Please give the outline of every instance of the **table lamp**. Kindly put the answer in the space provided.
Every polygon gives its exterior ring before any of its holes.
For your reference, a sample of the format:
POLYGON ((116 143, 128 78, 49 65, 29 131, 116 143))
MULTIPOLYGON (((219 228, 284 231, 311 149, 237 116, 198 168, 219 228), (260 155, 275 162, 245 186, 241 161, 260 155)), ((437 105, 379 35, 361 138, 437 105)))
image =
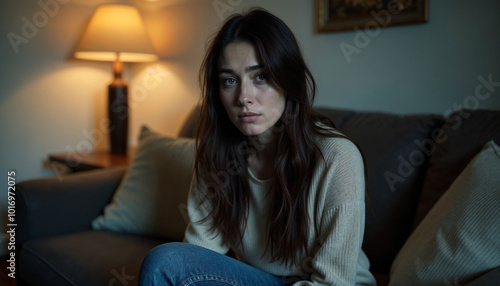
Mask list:
POLYGON ((75 58, 87 60, 106 61, 113 62, 114 81, 108 86, 108 107, 110 144, 111 154, 126 154, 127 150, 128 130, 128 101, 127 96, 128 90, 126 82, 122 78, 123 62, 145 62, 158 60, 152 44, 147 34, 141 17, 137 8, 126 5, 100 5, 96 9, 80 41, 74 54, 75 58))

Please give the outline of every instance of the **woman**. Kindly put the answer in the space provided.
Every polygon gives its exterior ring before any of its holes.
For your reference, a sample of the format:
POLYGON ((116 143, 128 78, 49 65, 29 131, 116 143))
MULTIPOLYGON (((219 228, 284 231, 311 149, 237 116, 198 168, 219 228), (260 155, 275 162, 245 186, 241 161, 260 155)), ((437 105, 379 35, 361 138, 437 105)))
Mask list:
POLYGON ((312 110, 315 83, 304 61, 297 43, 291 31, 280 19, 262 9, 253 9, 248 14, 231 16, 212 40, 200 72, 203 94, 195 162, 195 175, 188 199, 188 211, 190 223, 185 233, 185 243, 172 243, 161 245, 150 252, 143 262, 140 279, 142 285, 374 285, 367 258, 361 249, 364 227, 365 208, 364 195, 364 163, 358 147, 312 110), (230 250, 237 256, 237 260, 224 255, 230 250))

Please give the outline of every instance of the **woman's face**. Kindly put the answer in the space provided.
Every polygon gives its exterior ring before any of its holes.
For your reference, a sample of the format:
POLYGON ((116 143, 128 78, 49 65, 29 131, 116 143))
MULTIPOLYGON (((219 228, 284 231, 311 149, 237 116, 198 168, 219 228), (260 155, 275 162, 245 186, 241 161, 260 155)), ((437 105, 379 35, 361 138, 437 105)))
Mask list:
POLYGON ((253 136, 271 132, 270 128, 274 126, 281 116, 284 111, 285 105, 285 96, 282 92, 270 78, 267 71, 263 68, 258 54, 253 45, 246 42, 233 42, 225 47, 220 59, 218 72, 219 76, 219 82, 220 98, 231 121, 244 135, 253 136))

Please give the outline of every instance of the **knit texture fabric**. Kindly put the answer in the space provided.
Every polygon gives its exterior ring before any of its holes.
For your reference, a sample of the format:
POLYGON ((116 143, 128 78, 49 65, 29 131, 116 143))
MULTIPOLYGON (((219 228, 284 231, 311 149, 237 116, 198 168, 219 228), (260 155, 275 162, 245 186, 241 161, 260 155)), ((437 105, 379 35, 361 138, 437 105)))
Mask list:
POLYGON ((271 180, 259 180, 250 173, 250 181, 251 195, 248 219, 242 242, 240 246, 224 245, 222 237, 216 232, 210 233, 211 219, 203 223, 199 222, 209 214, 210 206, 207 201, 202 201, 205 195, 204 183, 193 181, 188 200, 188 213, 191 222, 185 232, 185 241, 225 254, 231 248, 240 260, 275 276, 298 277, 300 281, 294 283, 293 286, 304 285, 375 285, 375 281, 369 270, 369 262, 361 247, 364 232, 365 210, 365 186, 362 156, 356 146, 348 139, 323 137, 316 140, 325 161, 320 156, 315 168, 308 201, 309 227, 308 250, 311 256, 302 255, 298 264, 287 266, 279 261, 271 262, 270 248, 266 253, 268 216, 270 205, 271 180))
POLYGON ((421 222, 400 251, 393 263, 391 270, 390 285, 417 285, 421 286, 432 285, 464 285, 492 269, 500 266, 500 148, 491 140, 477 156, 473 158, 467 166, 421 222))

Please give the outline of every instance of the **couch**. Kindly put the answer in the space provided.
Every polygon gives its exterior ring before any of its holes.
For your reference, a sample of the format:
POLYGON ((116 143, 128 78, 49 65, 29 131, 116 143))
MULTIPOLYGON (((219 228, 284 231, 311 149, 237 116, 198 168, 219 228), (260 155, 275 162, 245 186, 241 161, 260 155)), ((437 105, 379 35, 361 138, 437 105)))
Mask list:
MULTIPOLYGON (((363 248, 371 263, 371 270, 380 285, 387 285, 398 270, 393 263, 403 247, 412 249, 405 244, 418 243, 408 238, 412 233, 419 232, 424 236, 430 234, 421 223, 426 220, 437 222, 436 217, 426 218, 431 211, 437 212, 436 205, 470 162, 491 139, 500 144, 500 112, 488 110, 458 110, 446 116, 435 114, 400 115, 376 112, 364 112, 326 108, 315 108, 318 112, 330 118, 342 132, 356 141, 361 148, 367 162, 367 199, 366 228, 363 248)), ((176 200, 177 208, 169 206, 168 220, 164 221, 158 220, 162 225, 174 225, 164 232, 151 233, 103 226, 103 214, 117 196, 116 192, 132 175, 128 174, 133 168, 139 172, 147 167, 133 166, 75 173, 59 178, 41 178, 18 183, 16 196, 18 229, 16 234, 17 252, 17 285, 136 285, 141 262, 150 249, 162 243, 182 239, 182 232, 186 222, 177 213, 182 212, 183 204, 178 202, 187 197, 188 185, 169 189, 170 195, 180 195, 176 200), (100 226, 96 221, 101 216, 100 226)), ((441 276, 434 285, 500 285, 500 263, 494 265, 498 259, 489 257, 489 263, 475 263, 471 270, 466 262, 455 276, 441 276)), ((499 238, 498 228, 491 227, 478 230, 493 238, 492 242, 478 242, 490 253, 495 253, 499 238)), ((419 269, 416 262, 421 249, 416 251, 406 250, 404 257, 397 257, 405 271, 411 268, 419 269)), ((193 138, 198 111, 194 110, 188 117, 178 137, 193 138)), ((174 155, 154 168, 172 167, 162 172, 177 178, 181 178, 174 155)), ((163 140, 159 134, 149 133, 145 135, 143 130, 142 136, 157 140, 163 140)), ((482 257, 475 254, 476 249, 469 252, 471 264, 482 257)), ((432 246, 432 241, 436 235, 431 232, 425 246, 432 246)), ((460 266, 448 261, 451 273, 460 266)), ((460 230, 462 221, 452 222, 448 220, 445 227, 455 223, 460 230)), ((418 283, 413 280, 399 285, 414 285, 418 283)), ((432 253, 440 251, 439 247, 428 251, 432 253)), ((193 165, 188 164, 182 168, 188 169, 193 165)), ((150 207, 141 207, 145 213, 150 207)), ((145 152, 149 148, 138 146, 145 152)), ((135 198, 139 201, 146 196, 135 198)))

